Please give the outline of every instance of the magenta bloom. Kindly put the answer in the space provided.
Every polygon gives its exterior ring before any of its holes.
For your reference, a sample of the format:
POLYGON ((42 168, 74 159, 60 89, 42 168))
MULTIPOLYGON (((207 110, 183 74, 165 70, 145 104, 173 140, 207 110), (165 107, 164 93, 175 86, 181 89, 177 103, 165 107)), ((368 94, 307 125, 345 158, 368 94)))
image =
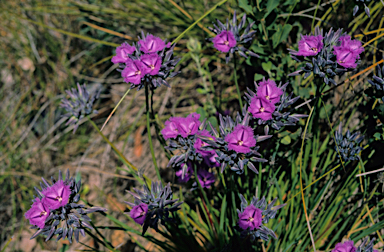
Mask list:
POLYGON ((197 171, 197 173, 198 179, 203 189, 204 188, 210 188, 211 186, 215 181, 215 177, 213 173, 211 173, 204 169, 201 169, 197 171))
POLYGON ((38 226, 41 230, 45 225, 45 221, 49 215, 50 214, 50 210, 49 209, 39 198, 35 198, 33 203, 31 207, 25 214, 25 218, 29 220, 31 225, 33 225, 38 226))
POLYGON ((246 126, 239 124, 234 129, 232 133, 228 134, 225 138, 225 140, 228 144, 228 148, 229 150, 233 150, 239 153, 248 153, 250 152, 252 147, 255 147, 256 143, 256 142, 252 128, 248 126, 246 126))
MULTIPOLYGON (((211 156, 215 154, 215 151, 213 150, 205 150, 200 148, 204 146, 208 146, 210 145, 204 142, 204 141, 197 137, 195 142, 194 144, 194 148, 195 148, 197 153, 199 153, 204 157, 211 156)), ((211 136, 207 130, 203 130, 198 132, 198 135, 204 136, 212 138, 213 141, 217 140, 216 139, 215 137, 211 136)))
POLYGON ((218 157, 218 156, 215 151, 212 156, 206 157, 204 157, 204 160, 206 164, 210 167, 220 167, 220 163, 217 162, 216 157, 218 157))
POLYGON ((144 74, 156 75, 159 71, 161 66, 161 57, 155 53, 151 53, 153 54, 145 54, 141 56, 142 67, 144 74))
POLYGON ((52 210, 54 210, 66 205, 68 203, 69 197, 71 193, 70 186, 65 184, 64 181, 60 180, 54 184, 50 187, 46 188, 41 193, 45 196, 42 200, 42 202, 52 210))
POLYGON ((148 207, 145 203, 141 203, 138 205, 133 207, 130 212, 130 217, 137 223, 141 225, 143 225, 144 222, 146 218, 146 215, 148 211, 148 207))
MULTIPOLYGON (((190 163, 187 164, 187 169, 184 175, 184 180, 182 177, 182 168, 175 173, 178 178, 179 182, 185 183, 189 181, 193 173, 192 164, 190 163)), ((182 167, 184 166, 184 162, 181 166, 182 167)))
POLYGON ((222 52, 227 52, 236 45, 236 40, 232 32, 230 31, 226 31, 224 30, 213 39, 212 41, 216 49, 222 52))
POLYGON ((161 133, 163 136, 165 140, 166 140, 170 138, 176 138, 180 133, 178 126, 178 121, 181 119, 178 117, 171 117, 170 119, 165 122, 165 126, 161 133))
POLYGON ((332 251, 333 252, 355 252, 356 250, 356 248, 354 246, 354 242, 352 241, 347 241, 343 243, 338 243, 332 251))
POLYGON ((141 39, 138 43, 140 46, 140 50, 145 53, 154 53, 162 50, 167 46, 168 49, 170 47, 170 43, 169 42, 166 46, 165 41, 164 41, 158 37, 154 36, 151 34, 150 34, 142 40, 141 39))
POLYGON ((239 223, 239 227, 245 230, 249 229, 252 230, 258 229, 262 223, 262 210, 252 205, 250 205, 245 208, 243 212, 238 214, 239 220, 238 225, 239 223))
POLYGON ((249 105, 248 111, 252 114, 254 118, 259 118, 266 121, 272 119, 272 114, 275 110, 275 107, 270 101, 263 97, 262 97, 255 96, 251 98, 250 107, 249 105))
POLYGON ((323 41, 322 43, 323 37, 320 35, 316 36, 308 35, 302 35, 301 39, 298 44, 299 50, 296 55, 301 56, 314 56, 318 54, 321 50, 323 47, 323 41))
POLYGON ((125 42, 126 43, 121 44, 121 46, 117 47, 116 50, 116 56, 113 57, 111 61, 116 64, 117 63, 125 63, 130 58, 127 56, 131 54, 135 51, 135 47, 134 46, 130 46, 129 44, 125 42))
POLYGON ((143 78, 145 74, 144 72, 143 65, 140 60, 129 60, 127 61, 127 65, 124 69, 121 74, 124 79, 124 81, 128 83, 132 83, 137 85, 140 84, 142 76, 143 78))
POLYGON ((258 97, 262 97, 274 104, 280 101, 280 98, 283 93, 283 91, 279 88, 276 85, 275 81, 271 80, 268 79, 267 81, 263 81, 259 83, 259 86, 257 90, 257 95, 258 97))
POLYGON ((200 125, 201 124, 199 120, 200 116, 200 115, 196 113, 192 113, 185 118, 179 118, 178 123, 178 128, 180 132, 180 134, 183 138, 187 138, 189 135, 193 135, 197 133, 200 125))
POLYGON ((351 40, 350 35, 346 35, 341 37, 340 38, 341 45, 339 46, 335 46, 334 49, 334 54, 336 55, 337 63, 342 66, 346 68, 356 68, 357 65, 356 60, 360 58, 360 55, 364 50, 360 41, 356 40, 351 40))

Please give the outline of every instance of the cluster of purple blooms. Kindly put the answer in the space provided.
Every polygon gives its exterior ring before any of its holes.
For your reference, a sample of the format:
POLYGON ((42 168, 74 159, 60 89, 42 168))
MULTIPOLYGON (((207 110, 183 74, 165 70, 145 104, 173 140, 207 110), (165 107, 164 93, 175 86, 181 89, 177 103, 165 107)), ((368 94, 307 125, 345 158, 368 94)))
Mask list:
POLYGON ((277 211, 281 208, 286 204, 275 206, 274 205, 278 198, 273 199, 268 205, 264 197, 260 200, 254 196, 249 204, 242 194, 240 195, 241 203, 241 210, 237 209, 239 219, 237 228, 241 233, 241 237, 250 237, 250 240, 253 241, 258 237, 265 241, 269 241, 270 237, 277 238, 274 232, 270 229, 263 225, 269 222, 269 220, 275 218, 277 211))
POLYGON ((354 242, 350 240, 346 241, 343 243, 338 243, 335 247, 331 252, 378 252, 378 250, 373 249, 373 245, 374 239, 373 239, 366 245, 365 245, 369 239, 367 237, 361 244, 360 246, 356 247, 354 246, 354 242))
POLYGON ((139 40, 137 44, 130 45, 126 42, 116 48, 116 54, 112 59, 113 64, 119 63, 121 68, 121 75, 126 83, 131 83, 131 88, 139 87, 137 88, 140 89, 146 84, 150 85, 155 88, 163 84, 169 87, 169 85, 165 79, 169 77, 173 77, 179 72, 171 72, 175 67, 179 60, 180 59, 171 59, 173 54, 174 44, 171 48, 171 42, 167 43, 158 37, 148 34, 146 36, 142 32, 142 38, 139 37, 139 40), (166 52, 165 50, 169 48, 166 52))
MULTIPOLYGON (((201 123, 200 120, 200 115, 196 113, 192 113, 186 117, 172 117, 165 122, 165 127, 161 132, 165 140, 170 139, 170 143, 166 148, 172 151, 175 150, 182 150, 181 154, 172 157, 168 165, 182 169, 176 171, 176 176, 178 176, 180 182, 187 183, 194 173, 194 165, 198 165, 197 177, 202 187, 209 188, 215 181, 214 174, 208 171, 210 167, 218 165, 215 159, 216 155, 214 150, 207 149, 209 145, 198 137, 201 136, 214 140, 216 139, 205 129, 205 122, 201 123)), ((196 186, 197 182, 193 185, 196 186)))
POLYGON ((35 187, 37 193, 37 197, 33 201, 31 208, 25 213, 25 218, 28 219, 33 229, 38 229, 31 239, 41 234, 46 236, 46 241, 50 240, 55 233, 57 236, 56 240, 68 238, 71 243, 73 234, 78 243, 80 233, 85 237, 85 232, 84 228, 88 228, 93 229, 89 222, 92 220, 86 214, 98 211, 105 212, 106 209, 99 207, 91 207, 89 208, 82 204, 78 204, 80 197, 81 180, 75 182, 74 178, 69 177, 69 171, 67 171, 65 180, 63 180, 61 171, 59 171, 59 177, 57 181, 52 177, 52 185, 43 178, 42 177, 43 183, 40 183, 41 186, 41 190, 35 187))
POLYGON ((243 57, 248 58, 247 54, 254 57, 259 57, 258 55, 244 47, 244 45, 252 40, 256 32, 257 31, 251 30, 251 29, 255 22, 248 24, 241 36, 240 34, 242 30, 246 23, 246 15, 243 16, 239 24, 237 26, 237 22, 236 11, 230 23, 227 18, 226 24, 224 24, 217 19, 217 25, 213 23, 214 28, 208 27, 208 28, 217 35, 215 37, 210 39, 213 43, 214 47, 221 52, 227 53, 226 59, 226 63, 228 63, 230 59, 230 54, 234 54, 236 52, 243 57), (239 45, 243 44, 243 46, 239 45))
POLYGON ((364 50, 360 41, 356 40, 351 40, 350 36, 346 34, 342 34, 342 29, 338 29, 335 33, 332 29, 323 36, 323 31, 316 27, 315 31, 315 35, 302 35, 299 44, 299 50, 297 51, 289 49, 292 58, 299 62, 305 61, 306 63, 302 69, 288 75, 290 76, 299 75, 303 70, 305 73, 304 78, 307 78, 312 72, 316 75, 319 75, 327 85, 330 82, 337 86, 337 83, 333 80, 333 76, 342 74, 349 70, 355 69, 359 63, 360 55, 364 50), (304 59, 298 59, 299 55, 304 59))
POLYGON ((157 231, 158 231, 158 225, 159 221, 164 226, 166 221, 174 221, 171 217, 171 213, 175 211, 179 210, 179 206, 184 202, 175 203, 180 199, 173 199, 173 195, 171 187, 169 182, 164 188, 161 182, 152 182, 151 186, 144 184, 144 190, 142 191, 135 188, 133 189, 135 192, 128 191, 134 198, 134 202, 124 202, 133 208, 129 212, 130 217, 137 223, 143 226, 143 230, 142 234, 144 235, 149 226, 157 231))
POLYGON ((255 83, 256 93, 248 88, 245 94, 245 98, 249 104, 248 111, 252 116, 258 125, 265 125, 266 133, 267 134, 269 130, 269 126, 277 130, 284 126, 291 126, 296 124, 300 118, 307 117, 307 115, 299 114, 293 114, 291 115, 289 111, 281 112, 286 108, 296 102, 300 96, 292 98, 293 93, 287 95, 285 92, 288 83, 276 85, 275 81, 269 79, 267 80, 263 79, 259 84, 255 83))

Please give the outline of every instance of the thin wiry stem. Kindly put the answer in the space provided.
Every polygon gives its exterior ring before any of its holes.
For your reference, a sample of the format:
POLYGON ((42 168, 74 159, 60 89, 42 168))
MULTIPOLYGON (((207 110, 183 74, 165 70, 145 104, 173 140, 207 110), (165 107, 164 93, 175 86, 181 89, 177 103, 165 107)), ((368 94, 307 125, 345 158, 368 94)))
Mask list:
POLYGON ((149 92, 148 87, 149 83, 145 83, 145 88, 146 106, 146 122, 148 138, 151 154, 152 158, 155 168, 157 176, 159 181, 162 181, 161 178, 158 166, 157 165, 156 159, 153 146, 151 134, 150 125, 150 116, 149 97, 149 92))

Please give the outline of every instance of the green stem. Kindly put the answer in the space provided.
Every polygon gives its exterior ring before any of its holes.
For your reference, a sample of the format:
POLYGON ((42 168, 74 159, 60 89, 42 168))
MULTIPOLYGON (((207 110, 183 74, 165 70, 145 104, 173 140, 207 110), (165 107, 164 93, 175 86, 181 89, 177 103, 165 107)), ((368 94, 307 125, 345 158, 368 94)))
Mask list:
POLYGON ((150 126, 150 113, 149 102, 149 98, 148 83, 145 83, 145 87, 146 105, 146 114, 147 120, 146 124, 147 128, 148 140, 149 142, 152 159, 154 164, 157 176, 159 181, 162 181, 161 178, 158 166, 157 165, 156 159, 153 146, 151 135, 150 126))
POLYGON ((242 103, 240 91, 237 79, 237 75, 236 70, 237 66, 236 61, 236 55, 234 54, 233 53, 234 57, 234 78, 237 91, 238 95, 238 96, 240 107, 241 110, 243 108, 243 104, 242 103))

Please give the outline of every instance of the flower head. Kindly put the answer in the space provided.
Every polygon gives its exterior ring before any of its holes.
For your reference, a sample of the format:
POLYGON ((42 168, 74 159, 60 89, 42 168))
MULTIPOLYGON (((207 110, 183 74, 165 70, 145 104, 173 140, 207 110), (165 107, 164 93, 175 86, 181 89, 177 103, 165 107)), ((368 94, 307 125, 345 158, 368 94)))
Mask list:
POLYGON ((248 110, 253 116, 255 118, 259 118, 265 121, 272 119, 272 115, 275 110, 275 106, 268 100, 263 97, 255 96, 251 98, 250 103, 248 110))
POLYGON ((348 35, 344 35, 339 38, 340 43, 341 42, 340 46, 334 46, 334 54, 336 55, 337 63, 342 66, 346 68, 356 68, 357 64, 356 60, 360 58, 360 54, 365 50, 362 46, 360 41, 356 40, 351 40, 351 37, 348 35))
POLYGON ((354 252, 356 251, 356 247, 354 247, 354 242, 352 241, 347 241, 343 243, 338 243, 332 251, 333 252, 354 252))
POLYGON ((233 129, 232 133, 228 134, 225 138, 225 140, 228 144, 228 149, 231 150, 235 151, 239 153, 248 153, 252 150, 250 149, 256 146, 256 139, 254 138, 254 134, 252 128, 248 126, 246 126, 239 124, 233 129))
POLYGON ((165 41, 164 41, 158 37, 151 35, 153 34, 148 34, 145 38, 143 35, 143 39, 141 39, 138 43, 140 46, 140 50, 145 53, 152 53, 156 52, 161 51, 167 46, 168 49, 170 47, 170 43, 169 42, 166 46, 165 41))
MULTIPOLYGON (((199 153, 204 157, 206 157, 211 156, 215 154, 215 151, 213 150, 207 150, 200 148, 202 147, 209 146, 209 144, 208 144, 199 138, 197 138, 194 144, 194 148, 197 150, 195 151, 199 153)), ((198 135, 208 137, 212 139, 214 141, 216 140, 214 136, 212 136, 207 130, 203 130, 198 132, 198 135)))
POLYGON ((216 35, 216 36, 212 41, 216 49, 222 52, 229 52, 229 50, 235 46, 236 46, 236 40, 232 32, 223 30, 220 34, 216 35))
POLYGON ((155 75, 157 75, 159 72, 161 65, 161 57, 155 53, 151 53, 153 54, 146 54, 142 55, 140 59, 142 63, 142 67, 144 74, 155 75))
POLYGON ((33 225, 37 226, 42 229, 43 227, 44 229, 46 219, 47 219, 50 214, 50 212, 49 207, 44 204, 40 199, 41 198, 35 198, 33 203, 31 207, 25 214, 25 218, 29 220, 31 225, 33 225))
POLYGON ((347 48, 351 50, 352 50, 353 54, 355 54, 359 60, 360 56, 359 55, 364 51, 364 47, 362 47, 362 45, 361 41, 357 40, 351 40, 351 37, 348 35, 344 35, 339 38, 339 40, 341 43, 341 45, 337 47, 336 45, 334 48, 334 49, 339 48, 347 48))
POLYGON ((249 230, 254 230, 260 228, 260 227, 262 223, 262 210, 252 205, 247 206, 242 213, 238 213, 239 221, 238 223, 240 228, 247 230, 249 227, 249 230))
POLYGON ((140 203, 140 204, 133 207, 130 212, 130 217, 137 223, 141 225, 143 225, 144 222, 146 218, 146 215, 148 211, 148 205, 143 203, 140 203))
POLYGON ((129 44, 125 42, 126 43, 121 44, 121 46, 117 47, 116 50, 116 54, 112 59, 111 61, 116 64, 117 63, 125 63, 128 59, 129 61, 129 55, 131 54, 135 51, 135 47, 130 45, 129 44))
POLYGON ((183 168, 185 164, 184 163, 180 166, 183 167, 175 173, 178 178, 179 182, 184 183, 188 182, 190 179, 193 173, 192 164, 190 163, 187 164, 187 168, 184 175, 184 179, 183 176, 183 168))
POLYGON ((213 173, 211 173, 204 169, 199 169, 197 172, 198 179, 200 183, 203 188, 210 188, 211 186, 215 181, 215 177, 213 173))
POLYGON ((66 205, 68 203, 69 197, 71 193, 70 186, 64 183, 64 181, 60 180, 54 184, 50 187, 45 188, 41 193, 45 196, 42 201, 47 206, 52 210, 54 210, 66 205))
POLYGON ((302 35, 301 39, 299 42, 299 50, 297 54, 295 55, 302 56, 314 56, 318 54, 321 50, 323 48, 323 44, 322 39, 323 41, 323 36, 319 35, 318 36, 306 35, 302 35))
POLYGON ((73 124, 75 125, 73 133, 77 130, 79 121, 84 117, 93 113, 97 113, 97 111, 93 109, 93 104, 95 100, 99 97, 100 90, 97 91, 90 94, 87 89, 85 83, 82 87, 78 82, 77 84, 78 91, 74 87, 70 90, 65 90, 70 99, 64 98, 62 100, 60 106, 65 109, 67 113, 62 117, 68 117, 69 119, 66 124, 67 125, 73 124))
POLYGON ((265 80, 259 83, 259 86, 257 90, 257 95, 258 97, 262 97, 274 104, 280 101, 280 98, 283 93, 284 93, 281 89, 277 87, 275 81, 271 80, 268 79, 266 82, 265 80))
POLYGON ((165 126, 162 130, 161 133, 163 136, 165 140, 172 138, 176 138, 180 133, 179 128, 179 117, 171 117, 170 119, 165 122, 165 126))
POLYGON ((130 83, 137 85, 140 84, 142 76, 143 78, 145 74, 145 72, 144 74, 143 63, 139 60, 128 60, 127 63, 127 65, 122 72, 121 75, 124 79, 125 82, 130 83))

